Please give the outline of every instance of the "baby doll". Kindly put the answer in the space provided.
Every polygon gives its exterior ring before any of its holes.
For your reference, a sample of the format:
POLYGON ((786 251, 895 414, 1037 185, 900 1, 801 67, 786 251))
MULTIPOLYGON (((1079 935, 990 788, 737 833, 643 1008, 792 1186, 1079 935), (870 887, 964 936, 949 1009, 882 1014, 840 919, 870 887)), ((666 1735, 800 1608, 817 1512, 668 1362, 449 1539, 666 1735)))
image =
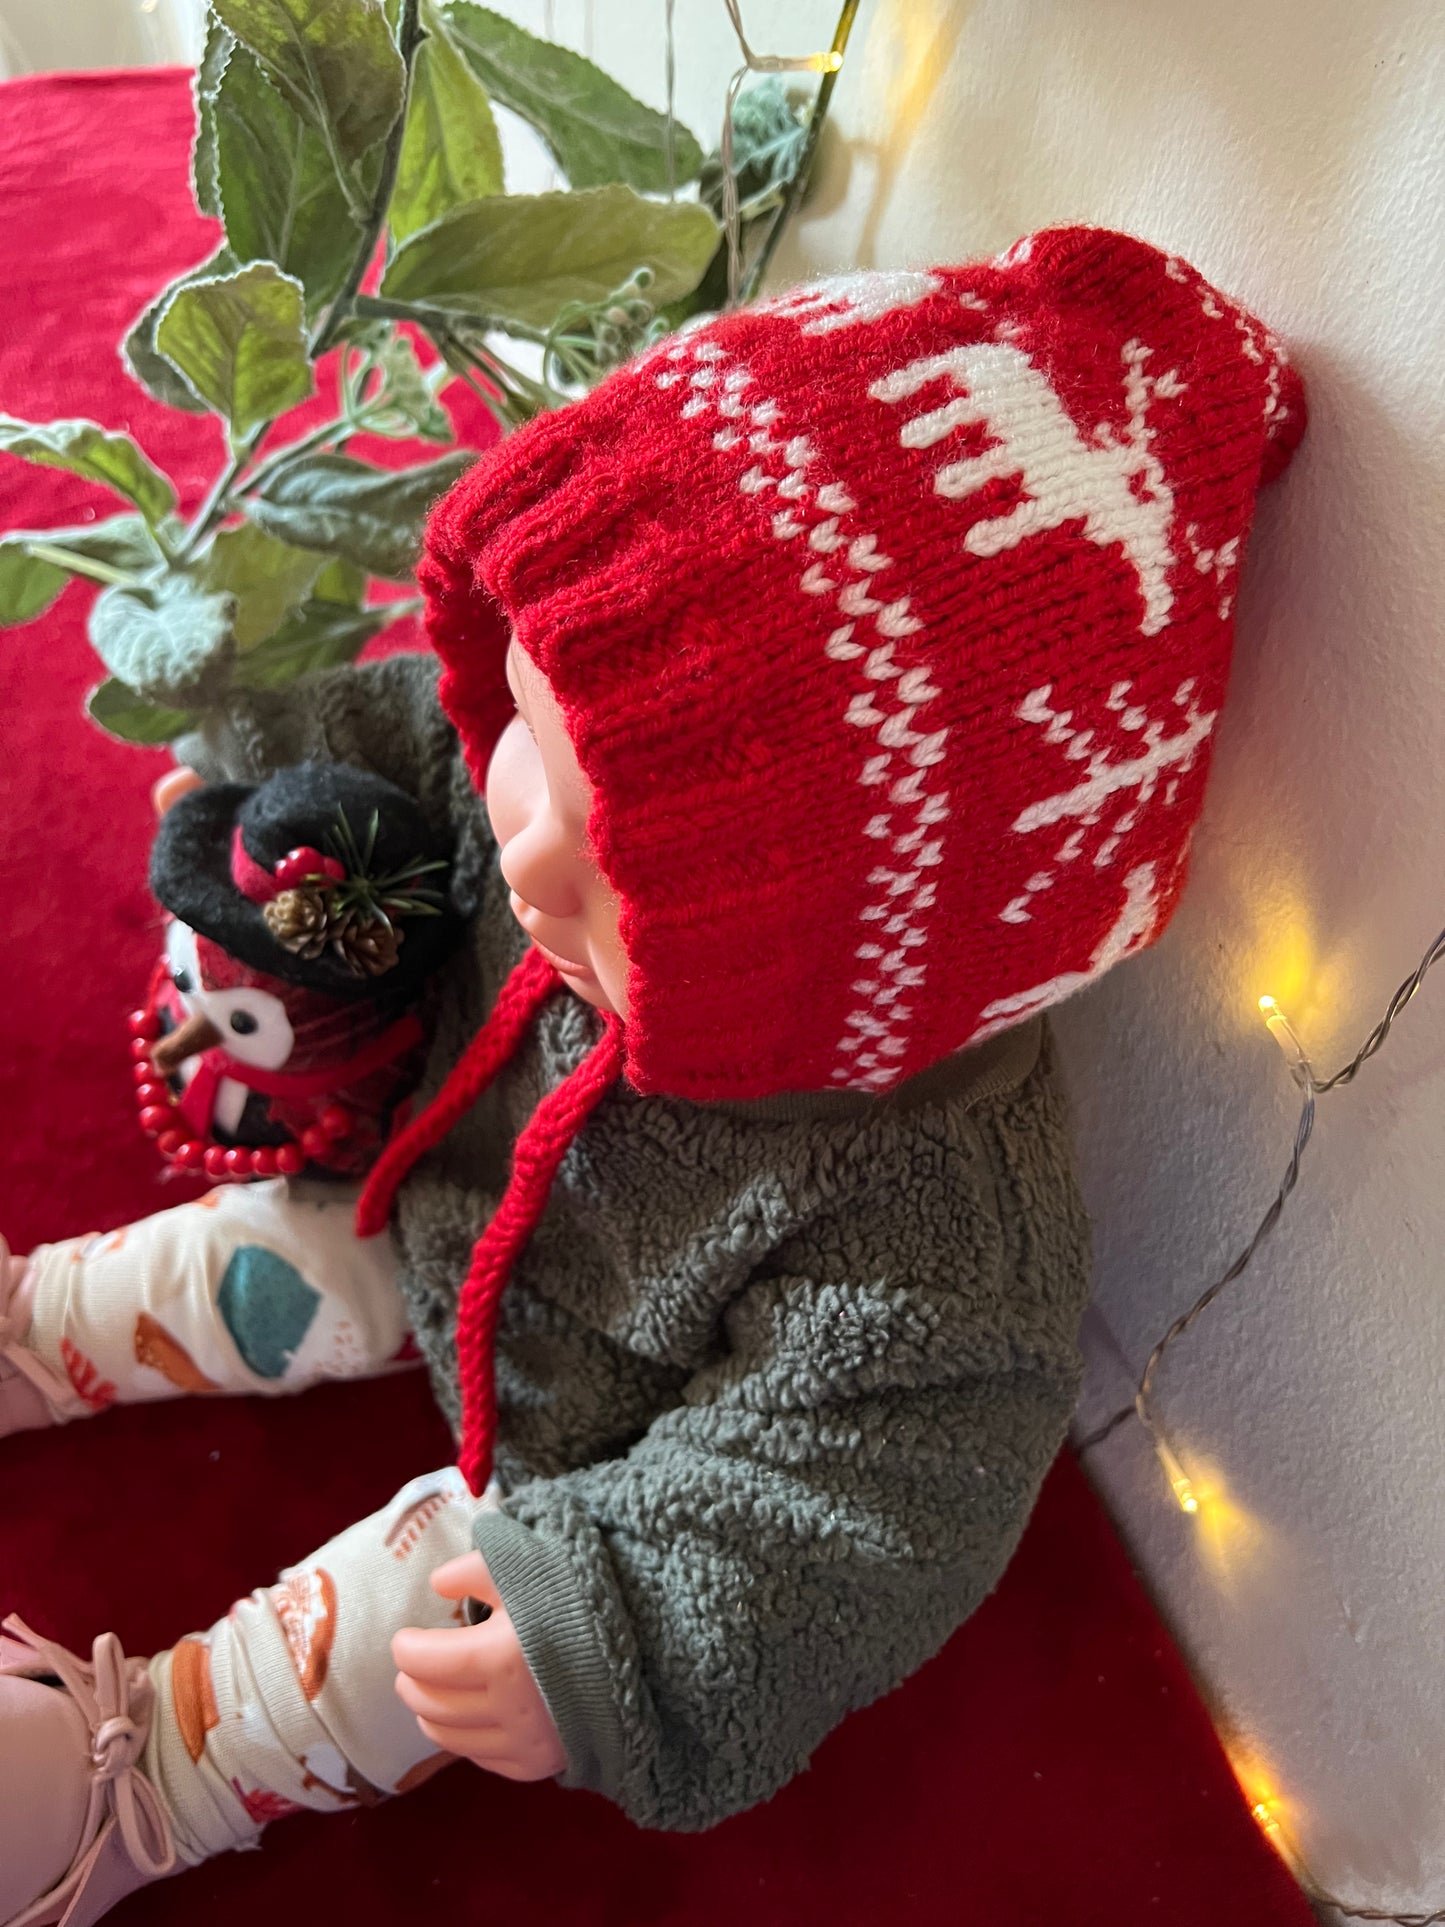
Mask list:
POLYGON ((226 1190, 102 1241, 45 1247, 3 1274, 0 1345, 64 1378, 67 1346, 121 1399, 175 1393, 127 1347, 137 1305, 183 1327, 212 1389, 295 1390, 320 1370, 301 1345, 271 1380, 239 1353, 219 1309, 293 1280, 352 1330, 351 1370, 385 1365, 409 1324, 459 1436, 461 1468, 422 1475, 385 1507, 148 1664, 101 1637, 87 1666, 14 1620, 0 1684, 0 1921, 91 1921, 121 1892, 256 1836, 296 1807, 343 1809, 413 1785, 456 1755, 503 1774, 597 1788, 644 1826, 703 1828, 785 1783, 844 1714, 891 1688, 937 1649, 999 1579, 1065 1429, 1076 1389, 1088 1242, 1041 1013, 1159 935, 1179 897, 1228 667, 1235 579, 1259 484, 1283 467, 1305 423, 1300 385, 1268 331, 1175 258, 1103 230, 1062 229, 961 269, 851 275, 720 318, 656 347, 571 408, 528 425, 485 458, 434 512, 421 576, 442 680, 417 656, 328 673, 297 694, 256 694, 242 731, 255 767, 199 772, 246 782, 314 756, 349 762, 395 781, 454 842, 450 893, 471 934, 438 977, 439 1021, 418 1112, 381 1155, 350 1224, 284 1179, 226 1190))

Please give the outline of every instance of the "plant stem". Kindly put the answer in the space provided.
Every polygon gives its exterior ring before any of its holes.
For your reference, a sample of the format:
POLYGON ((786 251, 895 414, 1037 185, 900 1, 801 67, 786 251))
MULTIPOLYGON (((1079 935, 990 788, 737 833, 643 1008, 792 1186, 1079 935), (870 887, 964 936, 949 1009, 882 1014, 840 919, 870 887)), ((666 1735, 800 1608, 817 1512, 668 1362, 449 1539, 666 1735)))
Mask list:
POLYGON ((839 65, 823 77, 815 100, 798 166, 783 202, 770 226, 759 253, 744 280, 739 297, 744 303, 752 298, 760 285, 786 227, 796 213, 807 187, 820 138, 860 0, 844 0, 830 51, 840 57, 839 65))
POLYGON ((351 310, 357 316, 413 322, 427 330, 435 328, 451 331, 460 326, 483 331, 495 331, 544 347, 550 338, 547 331, 521 322, 470 311, 454 310, 416 303, 358 294, 352 299, 351 310))
POLYGON ((119 570, 94 558, 78 555, 60 546, 42 542, 28 542, 24 544, 25 553, 32 558, 108 585, 134 588, 139 586, 139 579, 131 573, 119 570))
POLYGON ((386 141, 378 183, 367 218, 363 238, 344 283, 314 335, 309 351, 312 359, 317 361, 334 343, 343 322, 347 318, 381 236, 394 187, 410 100, 414 54, 424 35, 419 18, 420 0, 402 0, 396 43, 407 73, 401 108, 386 141))
POLYGON ((274 477, 275 473, 293 460, 329 442, 341 442, 365 429, 370 411, 364 410, 356 417, 339 417, 277 450, 247 477, 242 493, 255 493, 274 477))
POLYGON ((243 447, 233 452, 230 462, 213 484, 190 526, 175 559, 182 566, 192 558, 200 544, 228 510, 231 489, 271 423, 262 424, 243 447))

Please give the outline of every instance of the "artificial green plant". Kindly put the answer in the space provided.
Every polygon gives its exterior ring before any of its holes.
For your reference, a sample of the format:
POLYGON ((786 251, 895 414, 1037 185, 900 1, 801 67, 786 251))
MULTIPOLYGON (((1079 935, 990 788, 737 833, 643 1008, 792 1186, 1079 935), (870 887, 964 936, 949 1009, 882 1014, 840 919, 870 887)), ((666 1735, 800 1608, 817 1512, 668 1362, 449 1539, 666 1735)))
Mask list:
MULTIPOLYGON (((0 450, 104 484, 128 506, 109 521, 0 536, 0 625, 30 621, 77 575, 103 584, 89 615, 89 636, 109 675, 89 696, 90 716, 114 736, 147 745, 225 729, 230 698, 348 660, 416 600, 372 600, 372 581, 410 582, 426 510, 474 457, 456 443, 441 391, 454 378, 470 384, 505 430, 584 389, 648 341, 726 294, 719 169, 684 127, 640 103, 586 58, 535 37, 473 0, 211 0, 196 92, 192 186, 198 209, 224 224, 222 245, 149 304, 122 344, 128 370, 164 404, 222 418, 228 456, 201 505, 184 520, 172 484, 129 437, 80 419, 37 425, 0 414, 0 450), (568 187, 539 195, 507 194, 494 103, 523 118, 540 136, 568 187), (317 393, 317 364, 336 350, 337 413, 286 441, 276 425, 317 393), (435 451, 403 468, 374 467, 348 450, 361 433, 429 443, 435 451), (507 342, 530 344, 532 373, 513 364, 507 342)), ((810 150, 807 105, 771 80, 740 99, 733 123, 742 220, 769 244, 799 191, 798 164, 810 150)))

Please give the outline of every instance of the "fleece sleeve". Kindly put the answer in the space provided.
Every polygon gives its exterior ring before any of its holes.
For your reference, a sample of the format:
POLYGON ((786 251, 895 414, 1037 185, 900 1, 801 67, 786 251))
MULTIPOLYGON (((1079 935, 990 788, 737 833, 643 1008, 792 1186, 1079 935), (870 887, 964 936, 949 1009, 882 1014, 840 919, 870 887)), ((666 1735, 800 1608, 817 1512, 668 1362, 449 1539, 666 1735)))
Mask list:
POLYGON ((933 1654, 998 1581, 1063 1437, 1078 1382, 1074 1334, 1086 1289, 1086 1233, 1070 1178, 1060 1203, 1054 1172, 1032 1169, 1022 1141, 1023 1164, 1004 1179, 1015 1195, 971 1252, 931 1248, 908 1196, 871 1193, 758 1273, 726 1313, 719 1356, 624 1456, 517 1488, 474 1532, 568 1749, 568 1781, 604 1792, 642 1826, 700 1829, 769 1795, 797 1772, 841 1716, 892 1688, 933 1654), (1030 1249, 1022 1202, 1033 1195, 1030 1249))

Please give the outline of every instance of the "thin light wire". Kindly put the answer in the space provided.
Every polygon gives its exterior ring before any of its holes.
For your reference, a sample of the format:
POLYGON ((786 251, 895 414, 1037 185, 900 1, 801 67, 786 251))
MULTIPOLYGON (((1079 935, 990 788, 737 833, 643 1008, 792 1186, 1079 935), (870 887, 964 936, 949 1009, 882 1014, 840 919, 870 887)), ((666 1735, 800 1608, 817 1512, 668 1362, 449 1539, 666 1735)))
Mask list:
POLYGON ((1213 1282, 1168 1329, 1151 1351, 1132 1404, 1121 1408, 1077 1445, 1080 1453, 1092 1450, 1132 1416, 1138 1417, 1156 1443, 1165 1435, 1152 1407, 1153 1383, 1165 1350, 1246 1270, 1259 1248, 1278 1225, 1285 1204, 1298 1182, 1302 1157, 1313 1132, 1317 1098, 1353 1081, 1365 1063, 1381 1049, 1400 1013, 1418 992, 1427 973, 1445 952, 1445 929, 1426 951, 1415 971, 1398 987, 1384 1015, 1357 1052, 1339 1071, 1324 1080, 1316 1077, 1306 1051, 1281 1012, 1274 1011, 1270 1028, 1281 1027, 1292 1048, 1291 1073, 1303 1093, 1292 1153, 1277 1193, 1248 1243, 1220 1278, 1213 1282))
POLYGON ((739 0, 723 0, 745 62, 733 75, 728 85, 720 146, 723 181, 723 220, 728 253, 728 306, 738 304, 742 275, 740 206, 735 162, 734 109, 742 85, 750 72, 767 73, 810 72, 828 75, 841 64, 841 55, 833 49, 797 57, 758 54, 750 47, 742 22, 739 0))
MULTIPOLYGON (((1385 1012, 1353 1057, 1338 1071, 1326 1079, 1317 1078, 1305 1048, 1286 1017, 1271 1000, 1262 1000, 1271 1030, 1289 1058, 1291 1075, 1303 1094, 1291 1156, 1277 1193, 1246 1246, 1228 1269, 1167 1330, 1150 1353, 1132 1404, 1121 1408, 1076 1447, 1080 1454, 1095 1448, 1132 1416, 1140 1419, 1162 1460, 1175 1456, 1151 1404, 1152 1384, 1166 1348, 1181 1335, 1248 1266, 1259 1248, 1277 1226, 1286 1202, 1298 1182, 1302 1157, 1313 1132, 1318 1097, 1352 1082, 1367 1061, 1382 1048, 1396 1020, 1419 991, 1427 973, 1445 954, 1445 933, 1443 929, 1426 951, 1416 969, 1398 986, 1385 1012)), ((1445 1909, 1406 1912, 1349 1904, 1324 1886, 1276 1820, 1272 1828, 1284 1840, 1283 1854, 1312 1903, 1328 1906, 1345 1918, 1392 1927, 1440 1927, 1445 1921, 1445 1909)))
POLYGON ((1353 1905, 1342 1900, 1318 1880, 1309 1864, 1276 1817, 1272 1817, 1269 1831, 1277 1833, 1282 1843, 1280 1851, 1309 1899, 1317 1905, 1328 1906, 1349 1919, 1387 1924, 1391 1927, 1436 1927, 1445 1922, 1445 1908, 1428 1911, 1392 1911, 1388 1909, 1353 1905))
POLYGON ((675 108, 676 54, 674 13, 676 0, 665 0, 665 71, 666 105, 665 157, 667 189, 669 201, 676 200, 676 131, 675 108))

